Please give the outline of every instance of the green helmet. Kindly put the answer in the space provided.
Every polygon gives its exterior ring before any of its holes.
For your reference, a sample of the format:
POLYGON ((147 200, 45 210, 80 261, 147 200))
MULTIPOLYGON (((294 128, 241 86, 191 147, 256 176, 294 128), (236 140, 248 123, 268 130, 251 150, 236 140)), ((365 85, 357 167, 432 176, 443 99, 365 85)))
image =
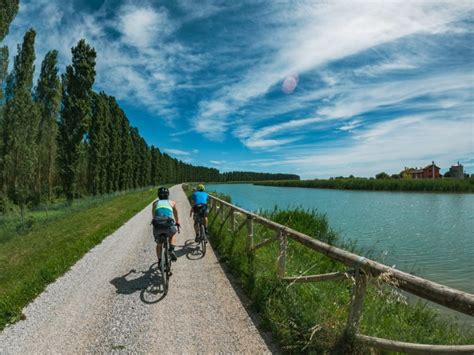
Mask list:
POLYGON ((199 184, 197 187, 197 190, 200 191, 204 191, 205 190, 205 186, 203 184, 199 184))

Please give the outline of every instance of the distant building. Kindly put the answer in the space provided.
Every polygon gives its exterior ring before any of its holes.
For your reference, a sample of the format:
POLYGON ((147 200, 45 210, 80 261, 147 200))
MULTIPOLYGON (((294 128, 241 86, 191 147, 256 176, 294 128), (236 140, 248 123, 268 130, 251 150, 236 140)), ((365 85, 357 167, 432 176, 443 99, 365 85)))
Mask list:
POLYGON ((423 177, 423 169, 415 167, 416 168, 411 168, 405 167, 403 171, 400 172, 400 176, 403 178, 414 179, 422 179, 423 177))
POLYGON ((434 161, 431 162, 433 163, 429 165, 424 168, 423 169, 423 178, 426 179, 435 179, 440 178, 440 172, 439 174, 440 169, 439 167, 435 165, 434 161))
POLYGON ((457 165, 452 165, 449 171, 449 177, 454 178, 463 179, 464 177, 463 165, 461 165, 458 161, 457 165))
POLYGON ((435 165, 434 161, 429 165, 424 168, 411 168, 405 167, 403 171, 399 174, 402 178, 421 179, 435 179, 440 178, 440 172, 439 174, 440 169, 439 167, 435 165))

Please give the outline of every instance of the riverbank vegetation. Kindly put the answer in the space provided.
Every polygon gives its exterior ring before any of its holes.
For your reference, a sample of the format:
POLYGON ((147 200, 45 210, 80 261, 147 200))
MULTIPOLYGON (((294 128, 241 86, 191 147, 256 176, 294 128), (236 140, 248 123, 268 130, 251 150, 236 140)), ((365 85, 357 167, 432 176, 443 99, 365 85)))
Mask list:
POLYGON ((69 269, 73 265, 88 251, 146 206, 156 197, 156 189, 146 189, 134 191, 109 194, 77 200, 72 205, 66 201, 47 206, 43 206, 31 212, 22 220, 18 214, 12 214, 0 217, 0 330, 4 328, 6 324, 22 318, 22 308, 43 291, 46 286, 69 269))
POLYGON ((409 191, 432 192, 453 192, 474 193, 474 178, 458 179, 450 179, 446 178, 440 179, 380 179, 354 178, 336 178, 334 179, 297 180, 274 181, 263 181, 254 183, 257 185, 288 187, 322 188, 327 189, 361 190, 378 191, 409 191))
MULTIPOLYGON (((261 316, 263 321, 262 326, 273 333, 274 338, 285 352, 298 353, 326 353, 350 351, 352 353, 367 353, 368 349, 356 346, 348 351, 346 339, 342 336, 347 321, 352 284, 351 280, 298 284, 289 284, 278 279, 277 272, 278 243, 273 243, 258 250, 250 256, 246 252, 247 238, 245 229, 232 233, 229 219, 223 225, 221 218, 214 210, 210 216, 210 236, 213 247, 218 251, 221 262, 225 263, 248 295, 254 308, 261 316)), ((365 299, 360 328, 362 334, 409 342, 433 344, 472 344, 474 340, 474 333, 461 327, 453 320, 440 317, 434 310, 422 302, 408 304, 404 297, 395 289, 384 284, 373 281, 369 285, 365 299)), ((320 215, 316 211, 296 209, 288 211, 275 210, 264 213, 265 217, 314 237, 322 241, 352 251, 356 250, 355 244, 343 243, 331 229, 325 217, 320 215)), ((286 263, 287 275, 317 274, 345 270, 344 265, 318 253, 312 251, 289 239, 286 263)), ((274 235, 274 232, 254 223, 255 244, 274 235)), ((236 223, 237 227, 243 220, 242 216, 236 223)))

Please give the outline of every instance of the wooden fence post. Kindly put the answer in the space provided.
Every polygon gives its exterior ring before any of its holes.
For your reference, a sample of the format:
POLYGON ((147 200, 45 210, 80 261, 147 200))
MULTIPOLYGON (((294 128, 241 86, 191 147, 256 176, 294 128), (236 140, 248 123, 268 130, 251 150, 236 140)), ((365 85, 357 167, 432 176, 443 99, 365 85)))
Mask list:
POLYGON ((231 210, 231 231, 234 232, 235 232, 235 212, 232 207, 231 210))
POLYGON ((220 209, 221 215, 221 220, 224 221, 225 215, 224 203, 222 202, 221 201, 220 207, 221 211, 220 209))
POLYGON ((346 334, 353 336, 357 333, 360 319, 362 313, 363 305, 364 298, 367 285, 368 277, 360 268, 357 268, 355 276, 355 284, 352 291, 350 309, 348 320, 346 327, 346 334))
POLYGON ((247 232, 248 236, 247 243, 247 250, 250 251, 253 249, 254 245, 254 239, 253 222, 251 218, 249 217, 248 216, 247 223, 247 232))
POLYGON ((285 274, 286 258, 287 235, 280 230, 279 231, 279 246, 278 267, 278 277, 283 278, 285 274))

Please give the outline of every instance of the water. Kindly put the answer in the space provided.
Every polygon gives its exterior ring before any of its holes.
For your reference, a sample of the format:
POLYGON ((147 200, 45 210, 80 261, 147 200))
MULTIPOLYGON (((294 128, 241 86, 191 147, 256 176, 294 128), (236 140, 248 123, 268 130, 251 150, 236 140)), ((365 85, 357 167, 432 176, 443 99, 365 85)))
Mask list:
POLYGON ((251 211, 257 211, 263 209, 272 209, 276 206, 283 209, 300 206, 307 208, 315 208, 321 213, 326 214, 331 226, 343 239, 357 240, 357 246, 370 257, 396 268, 457 289, 474 293, 474 194, 405 193, 401 192, 378 192, 276 187, 258 186, 247 184, 214 184, 208 186, 208 190, 221 192, 231 196, 233 203, 251 211))

